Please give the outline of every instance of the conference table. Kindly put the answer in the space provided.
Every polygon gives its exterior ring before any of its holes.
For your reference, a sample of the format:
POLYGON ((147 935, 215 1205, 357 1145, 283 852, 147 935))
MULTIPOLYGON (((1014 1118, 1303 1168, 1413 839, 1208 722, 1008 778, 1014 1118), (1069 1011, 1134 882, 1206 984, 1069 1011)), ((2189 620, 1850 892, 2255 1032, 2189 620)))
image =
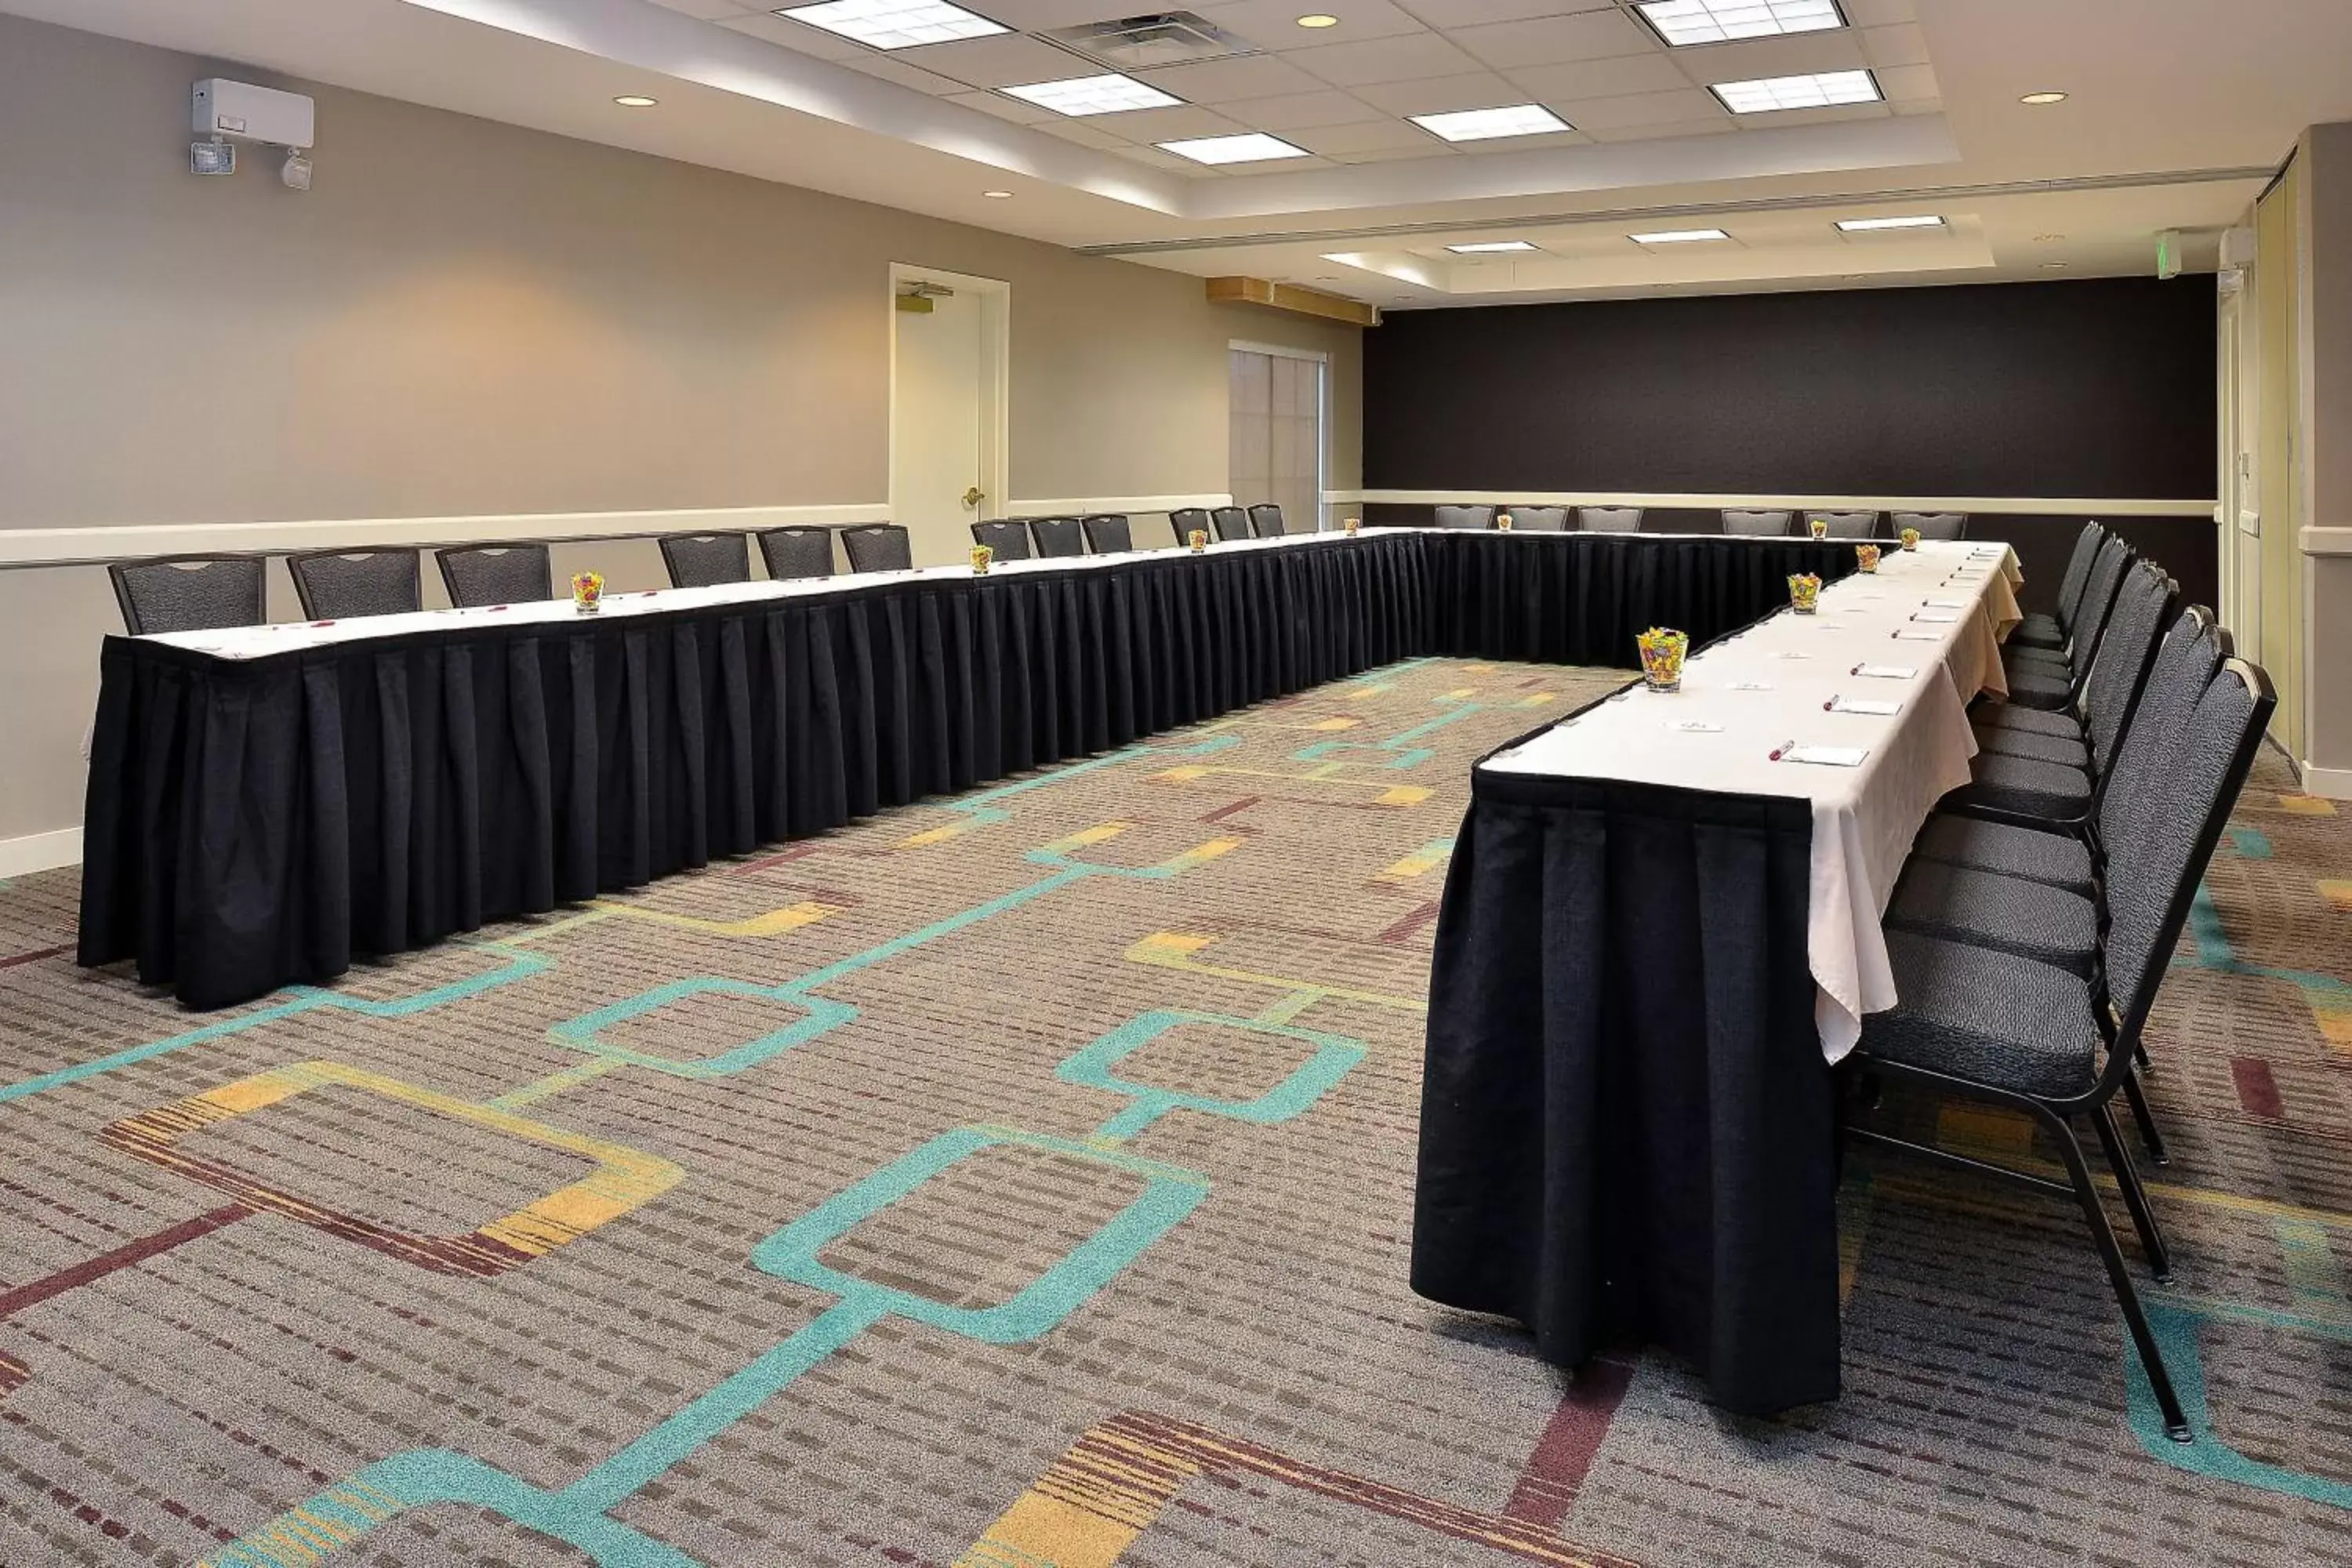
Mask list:
POLYGON ((917 801, 1087 754, 1410 657, 1449 655, 1630 666, 1635 630, 1664 620, 1704 640, 1748 624, 1784 598, 1787 574, 1853 572, 1852 545, 1798 538, 1559 535, 1379 529, 1059 560, 999 563, 983 576, 962 565, 613 595, 591 615, 564 601, 106 639, 86 805, 79 963, 134 962, 139 978, 200 1009, 237 1004, 291 983, 330 983, 358 960, 416 949, 494 921, 544 911, 917 801))
POLYGON ((1527 1323, 1545 1360, 1575 1367, 1612 1343, 1658 1344, 1688 1362, 1723 1408, 1759 1416, 1836 1396, 1840 1357, 1835 1064, 1855 1047, 1864 1016, 1897 1000, 1880 921, 1913 841, 1940 796, 1970 780, 1970 700, 2006 692, 1999 643, 2017 623, 2018 565, 2006 545, 1927 542, 1822 590, 1817 614, 1781 610, 1695 653, 1676 693, 1633 686, 1497 750, 1477 763, 1434 938, 1413 1243, 1413 1289, 1436 1301, 1527 1323))

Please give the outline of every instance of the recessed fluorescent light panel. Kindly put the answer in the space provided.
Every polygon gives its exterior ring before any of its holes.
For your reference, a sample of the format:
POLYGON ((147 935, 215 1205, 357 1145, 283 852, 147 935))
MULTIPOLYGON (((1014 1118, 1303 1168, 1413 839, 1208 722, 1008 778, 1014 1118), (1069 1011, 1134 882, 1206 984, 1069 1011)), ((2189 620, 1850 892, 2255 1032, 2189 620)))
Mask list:
POLYGON ((1873 73, 1864 68, 1713 84, 1709 89, 1735 115, 1881 102, 1884 99, 1873 73))
POLYGON ((1080 117, 1180 105, 1182 100, 1123 74, 1110 73, 1002 88, 1002 92, 1069 117, 1080 117))
POLYGON ((1457 254, 1498 254, 1536 251, 1538 247, 1532 243, 1522 240, 1500 241, 1450 245, 1444 248, 1457 254))
POLYGON ((996 35, 1012 29, 944 0, 827 0, 824 3, 781 9, 773 14, 827 30, 877 48, 886 50, 996 35))
POLYGON ((1717 228, 1662 231, 1630 236, 1637 243, 1650 246, 1725 241, 1730 238, 1727 232, 1717 228))
POLYGON ((1449 142, 1454 142, 1565 132, 1572 127, 1540 104, 1528 104, 1407 117, 1415 123, 1449 142))
POLYGON ((1205 164, 1223 164, 1310 156, 1307 151, 1264 132, 1241 134, 1158 142, 1161 150, 1205 164))
POLYGON ((1839 230, 1848 233, 1859 233, 1914 229, 1943 228, 1946 221, 1941 216, 1919 215, 1916 216, 1880 217, 1840 221, 1835 225, 1839 230))
POLYGON ((1835 0, 1640 0, 1635 8, 1671 47, 1839 28, 1846 24, 1835 0))

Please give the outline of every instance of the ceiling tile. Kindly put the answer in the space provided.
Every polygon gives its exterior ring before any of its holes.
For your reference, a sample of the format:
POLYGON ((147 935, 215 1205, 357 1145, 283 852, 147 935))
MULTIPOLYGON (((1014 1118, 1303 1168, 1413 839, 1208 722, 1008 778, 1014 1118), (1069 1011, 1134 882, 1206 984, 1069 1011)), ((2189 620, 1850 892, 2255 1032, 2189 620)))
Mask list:
POLYGON ((971 108, 1015 123, 1031 124, 1057 118, 1054 112, 1034 104, 994 92, 976 91, 948 96, 947 101, 971 108))
POLYGON ((1432 151, 1424 152, 1405 148, 1369 150, 1360 153, 1333 155, 1333 162, 1345 164, 1355 164, 1417 160, 1426 157, 1459 155, 1457 150, 1430 138, 1432 151))
MULTIPOLYGON (((1731 133, 1738 129, 1730 117, 1718 110, 1716 118, 1660 123, 1644 122, 1610 126, 1586 124, 1580 126, 1592 141, 1602 142, 1621 142, 1672 140, 1699 135, 1731 133)), ((1573 122, 1574 113, 1562 110, 1573 122)))
POLYGON ((1255 100, 1228 111, 1246 118, 1257 128, 1279 133, 1291 129, 1356 122, 1385 117, 1382 111, 1349 94, 1333 89, 1255 100))
POLYGON ((1192 103, 1216 104, 1310 92, 1324 85, 1319 80, 1277 56, 1262 54, 1135 73, 1139 79, 1192 103))
POLYGON ((1108 150, 1133 144, 1129 140, 1099 128, 1097 121, 1121 118, 1115 115, 1077 119, 1055 116, 1034 125, 1034 130, 1085 146, 1104 150, 1108 150))
POLYGON ((1198 5, 1191 7, 1196 14, 1265 49, 1285 50, 1307 43, 1332 44, 1426 32, 1422 23, 1387 0, 1314 0, 1311 5, 1294 0, 1233 0, 1227 4, 1198 5), (1302 29, 1297 26, 1297 16, 1315 11, 1339 16, 1339 26, 1325 29, 1302 29))
POLYGON ((1035 31, 1123 18, 1134 15, 1137 8, 1132 0, 956 0, 968 8, 1016 29, 1035 31))
POLYGON ((1880 68, 1874 73, 1887 100, 1893 103, 1916 102, 1939 98, 1939 89, 1932 66, 1921 64, 1880 68))
POLYGON ((1599 59, 1660 53, 1661 47, 1654 37, 1622 13, 1614 9, 1451 30, 1447 35, 1481 59, 1498 66, 1536 65, 1561 61, 1599 59))
POLYGON ((1256 128, 1204 108, 1187 105, 1152 110, 1143 110, 1088 117, 1089 121, 1118 136, 1139 143, 1236 134, 1256 128))
POLYGON ((1503 22, 1615 9, 1614 0, 1402 0, 1406 8, 1433 27, 1446 30, 1503 22))
POLYGON ((1457 144, 1457 150, 1465 154, 1475 156, 1504 153, 1522 152, 1588 144, 1590 138, 1571 128, 1566 131, 1510 137, 1488 138, 1457 144))
POLYGON ((1723 121, 1727 124, 1731 118, 1708 92, 1686 88, 1674 91, 1583 100, 1545 100, 1578 129, 1595 134, 1608 130, 1688 121, 1723 121))
POLYGON ((1412 149, 1433 153, 1445 144, 1423 131, 1398 119, 1304 130, 1286 134, 1286 139, 1316 153, 1343 157, 1365 152, 1383 152, 1412 149))
POLYGON ((1863 29, 1861 41, 1865 58, 1873 66, 1893 66, 1927 63, 1929 58, 1923 31, 1915 23, 1863 29))
POLYGON ((720 24, 733 30, 820 58, 841 59, 873 53, 864 47, 836 34, 764 13, 757 16, 741 16, 720 24))
POLYGON ((1674 62, 1655 54, 1608 60, 1569 62, 1507 68, 1509 79, 1540 100, 1620 97, 1639 93, 1685 90, 1692 85, 1674 62))
POLYGON ((1842 9, 1850 24, 1857 27, 1868 27, 1916 20, 1912 0, 1840 0, 1842 9))
POLYGON ((1853 28, 1764 37, 1675 50, 1670 57, 1696 85, 1859 68, 1865 63, 1859 34, 1853 28))
POLYGON ((960 95, 968 90, 967 84, 911 66, 897 58, 862 50, 859 54, 843 58, 838 63, 856 70, 900 85, 940 96, 960 95))
POLYGON ((894 59, 978 87, 999 87, 1104 74, 1101 67, 1055 47, 1019 34, 1003 35, 924 45, 891 51, 894 59))
POLYGON ((1343 87, 1473 72, 1480 63, 1436 35, 1420 34, 1291 51, 1286 58, 1322 79, 1343 87))
POLYGON ((655 0, 663 6, 700 19, 712 20, 741 16, 744 8, 729 0, 655 0))
POLYGON ((1357 89, 1357 97, 1379 109, 1395 115, 1426 114, 1507 106, 1528 101, 1528 97, 1501 78, 1486 71, 1402 82, 1370 85, 1357 89))

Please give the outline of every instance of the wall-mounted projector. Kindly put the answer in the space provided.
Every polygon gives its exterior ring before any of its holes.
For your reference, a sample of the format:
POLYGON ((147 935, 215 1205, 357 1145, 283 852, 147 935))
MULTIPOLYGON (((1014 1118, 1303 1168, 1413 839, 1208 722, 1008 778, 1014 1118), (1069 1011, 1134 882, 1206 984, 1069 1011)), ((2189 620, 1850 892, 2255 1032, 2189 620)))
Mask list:
POLYGON ((310 97, 224 79, 207 79, 194 85, 192 126, 201 139, 192 146, 191 169, 198 174, 233 174, 236 171, 236 143, 247 142, 283 148, 287 154, 279 177, 288 187, 302 192, 310 189, 313 169, 308 152, 315 142, 315 104, 310 97))

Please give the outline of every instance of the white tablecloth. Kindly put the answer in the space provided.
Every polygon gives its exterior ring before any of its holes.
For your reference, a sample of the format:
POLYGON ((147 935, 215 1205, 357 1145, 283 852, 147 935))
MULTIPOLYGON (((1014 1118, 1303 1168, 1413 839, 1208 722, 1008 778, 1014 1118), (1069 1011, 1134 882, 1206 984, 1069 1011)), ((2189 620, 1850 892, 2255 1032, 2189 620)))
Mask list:
POLYGON ((1496 771, 1654 783, 1712 792, 1805 797, 1813 805, 1809 954, 1822 1052, 1834 1063, 1855 1046, 1863 1016, 1897 1001, 1880 923, 1913 840, 1939 797, 1969 781, 1976 747, 1965 705, 1979 692, 2005 693, 1999 641, 2017 621, 2015 559, 2006 545, 1927 542, 1914 553, 1890 550, 1875 575, 1856 574, 1823 590, 1818 615, 1780 614, 1690 658, 1679 694, 1635 689, 1609 700, 1484 764, 1496 771), (1771 759, 1790 745, 1867 750, 1864 762, 1851 767, 1771 759), (1892 717, 1828 710, 1838 699, 1902 704, 1892 717), (1912 668, 1906 678, 1874 678, 1854 672, 1863 665, 1912 668))

